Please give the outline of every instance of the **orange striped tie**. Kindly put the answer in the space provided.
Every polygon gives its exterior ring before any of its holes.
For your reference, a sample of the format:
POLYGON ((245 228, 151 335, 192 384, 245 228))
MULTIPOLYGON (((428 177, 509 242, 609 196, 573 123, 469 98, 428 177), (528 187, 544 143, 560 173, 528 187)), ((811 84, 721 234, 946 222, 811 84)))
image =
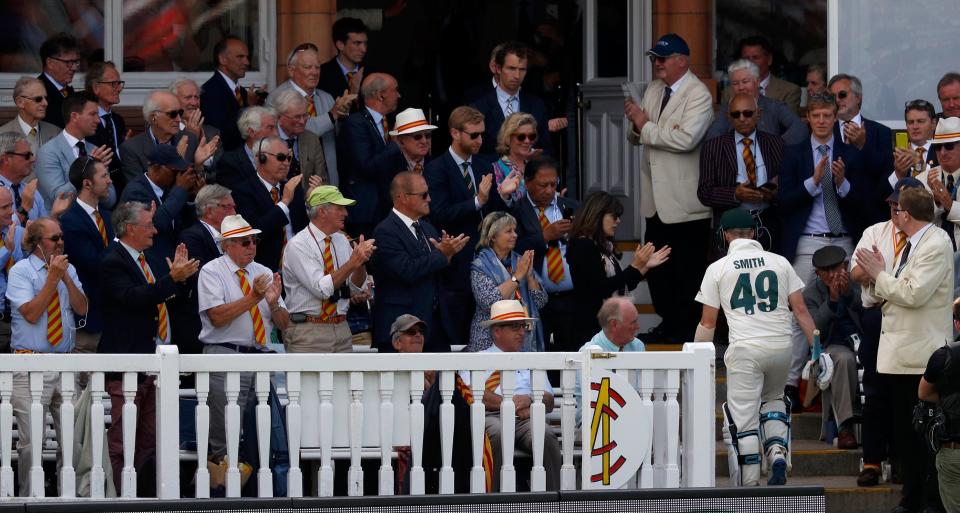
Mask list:
POLYGON ((47 340, 51 346, 56 346, 63 340, 63 330, 61 314, 61 306, 59 298, 59 291, 56 290, 47 307, 47 340))
POLYGON ((235 98, 237 102, 241 107, 243 104, 241 89, 239 85, 237 85, 234 91, 235 93, 235 98))
MULTIPOLYGON (((164 341, 167 339, 168 323, 167 309, 165 303, 162 302, 157 305, 158 315, 158 326, 157 335, 159 339, 164 341)), ((146 277, 148 284, 154 284, 155 281, 147 265, 144 254, 140 253, 138 261, 146 277)))
MULTIPOLYGON (((331 276, 334 271, 334 265, 332 253, 332 238, 328 236, 324 238, 325 246, 323 251, 324 273, 331 276)), ((337 315, 337 304, 329 298, 324 300, 321 315, 321 320, 327 320, 337 315)))
POLYGON ((501 381, 501 371, 494 371, 488 378, 485 383, 485 390, 491 392, 495 392, 500 385, 501 381))
POLYGON ((381 120, 381 124, 383 129, 384 140, 385 142, 389 142, 390 138, 389 131, 389 125, 387 120, 384 116, 381 120))
POLYGON ((305 95, 304 97, 306 101, 307 105, 307 112, 309 116, 313 117, 317 117, 317 111, 313 99, 312 95, 305 95))
POLYGON ((108 238, 103 219, 99 211, 94 209, 94 216, 96 224, 98 230, 102 240, 105 247, 108 246, 108 238))
POLYGON ((756 164, 750 148, 752 141, 748 138, 743 138, 742 142, 744 147, 742 154, 746 171, 747 178, 750 185, 756 185, 757 180, 756 169, 756 164))
MULTIPOLYGON (((546 251, 546 255, 548 267, 548 276, 551 281, 558 283, 563 280, 565 275, 561 253, 558 246, 549 246, 546 251)), ((550 223, 545 214, 545 208, 539 208, 539 219, 542 230, 546 229, 550 223)))
POLYGON ((900 254, 906 245, 908 237, 906 233, 902 231, 897 231, 897 239, 895 245, 895 258, 899 257, 900 254))
MULTIPOLYGON (((254 329, 254 337, 257 345, 262 346, 266 345, 266 339, 264 323, 260 312, 259 303, 252 306, 249 311, 251 316, 254 329)), ((236 272, 239 277, 240 288, 245 296, 251 294, 251 286, 246 278, 244 269, 238 269, 236 272)))

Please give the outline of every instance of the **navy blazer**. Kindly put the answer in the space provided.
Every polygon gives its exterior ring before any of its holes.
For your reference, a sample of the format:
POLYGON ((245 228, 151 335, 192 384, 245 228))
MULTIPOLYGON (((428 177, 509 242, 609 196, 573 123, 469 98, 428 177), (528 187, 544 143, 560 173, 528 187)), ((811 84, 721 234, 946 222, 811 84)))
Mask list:
MULTIPOLYGON (((541 271, 543 267, 543 262, 548 244, 543 238, 543 234, 539 219, 539 214, 534 208, 527 195, 514 203, 511 214, 517 219, 517 226, 516 231, 518 236, 515 251, 520 254, 528 250, 534 250, 534 270, 541 271)), ((560 210, 571 209, 575 212, 579 207, 579 203, 575 200, 563 197, 557 195, 557 203, 560 210)))
POLYGON ((141 202, 148 205, 152 202, 156 203, 157 209, 153 219, 153 223, 157 230, 152 246, 145 252, 155 256, 160 259, 173 258, 179 231, 196 220, 194 211, 187 205, 188 197, 187 191, 177 186, 172 186, 166 193, 163 199, 157 197, 145 174, 141 174, 128 184, 121 197, 121 203, 131 201, 141 202))
MULTIPOLYGON (((373 326, 374 346, 381 352, 395 352, 390 339, 390 326, 400 314, 412 314, 430 323, 433 318, 434 299, 438 292, 439 271, 447 267, 449 263, 446 257, 431 245, 428 253, 396 213, 391 212, 374 230, 377 248, 370 262, 370 268, 376 282, 376 303, 373 313, 373 326)), ((449 326, 449 316, 443 314, 449 306, 440 300, 441 319, 445 321, 443 326, 428 325, 428 341, 432 341, 443 335, 456 333, 455 326, 449 326)), ((439 233, 427 220, 421 219, 420 224, 427 239, 439 239, 439 233)), ((449 351, 449 335, 445 347, 431 347, 429 342, 425 345, 424 352, 449 351)))
POLYGON ((244 141, 237 125, 237 121, 240 111, 248 106, 247 90, 240 86, 242 102, 240 104, 236 101, 235 92, 230 89, 225 80, 217 70, 212 77, 202 85, 200 98, 201 104, 201 110, 206 123, 215 127, 220 130, 221 140, 221 147, 226 151, 239 147, 244 141))
MULTIPOLYGON (((200 318, 198 314, 199 309, 197 293, 199 272, 186 280, 187 294, 180 298, 171 313, 175 319, 171 333, 173 343, 177 345, 181 353, 197 354, 202 352, 202 345, 198 339, 202 327, 200 318)), ((201 222, 197 222, 180 232, 180 242, 185 244, 190 258, 198 260, 201 268, 210 261, 220 256, 219 250, 208 229, 201 222)))
POLYGON ((126 125, 122 116, 115 111, 111 110, 110 115, 116 137, 116 142, 114 142, 114 134, 110 132, 104 124, 102 116, 100 122, 94 135, 86 137, 85 140, 97 147, 105 145, 114 149, 114 155, 108 167, 110 175, 118 194, 121 194, 127 182, 127 180, 121 171, 122 167, 121 155, 119 149, 121 144, 125 141, 126 131, 126 125))
MULTIPOLYGON (((503 112, 498 102, 495 89, 491 88, 488 92, 473 102, 472 106, 479 110, 484 116, 485 129, 480 153, 492 160, 496 160, 497 135, 505 119, 503 112)), ((519 96, 519 107, 518 112, 530 113, 535 119, 537 123, 538 140, 535 146, 544 150, 547 154, 551 153, 547 111, 542 99, 534 95, 520 91, 519 96)))
MULTIPOLYGON (((107 248, 94 221, 75 200, 60 218, 60 224, 64 237, 64 252, 74 266, 88 300, 88 307, 85 326, 83 330, 89 333, 100 333, 103 329, 103 321, 98 290, 100 262, 107 248)), ((100 209, 107 235, 108 242, 113 240, 114 235, 111 220, 111 212, 100 209)))
MULTIPOLYGON (((239 183, 232 189, 232 196, 237 206, 236 210, 253 228, 262 230, 255 260, 275 272, 279 270, 284 241, 285 226, 291 222, 294 235, 305 227, 308 221, 305 208, 305 199, 303 187, 296 187, 293 200, 288 206, 290 214, 289 221, 281 208, 273 203, 270 193, 262 183, 257 175, 250 179, 239 183)), ((279 182, 281 196, 285 182, 279 182)))
POLYGON ((245 148, 242 146, 224 153, 217 163, 216 183, 232 189, 238 184, 242 182, 256 177, 256 169, 247 154, 245 148))
POLYGON ((388 191, 390 181, 397 173, 406 169, 406 162, 397 144, 385 142, 368 110, 364 108, 346 118, 340 130, 337 153, 341 187, 345 184, 351 198, 357 201, 357 204, 349 208, 349 221, 352 223, 373 225, 381 221, 383 213, 387 211, 386 206, 381 206, 382 187, 385 182, 388 191))
MULTIPOLYGON (((63 103, 65 98, 62 94, 47 77, 45 73, 41 73, 37 78, 43 82, 46 92, 48 104, 45 116, 42 120, 55 125, 62 129, 64 128, 65 124, 62 112, 63 103)), ((67 83, 68 94, 74 94, 74 88, 67 83)))
MULTIPOLYGON (((347 79, 339 65, 336 61, 337 57, 336 55, 320 66, 320 76, 317 87, 331 95, 335 99, 343 95, 344 91, 348 89, 348 83, 347 79)), ((365 69, 365 76, 369 76, 365 69)), ((360 101, 358 95, 358 102, 360 101)))
POLYGON ((155 283, 148 283, 139 265, 119 241, 113 241, 105 252, 99 274, 99 285, 103 317, 111 319, 110 323, 105 323, 98 348, 98 353, 154 353, 156 349, 156 338, 159 319, 157 305, 166 301, 169 313, 173 298, 183 291, 182 285, 174 282, 165 261, 145 252, 147 261, 154 275, 155 283))
MULTIPOLYGON (((784 151, 784 157, 780 172, 778 195, 778 210, 783 221, 780 254, 792 262, 796 254, 796 249, 799 238, 804 231, 814 203, 814 197, 809 194, 803 182, 813 175, 815 164, 813 160, 813 150, 809 139, 799 144, 787 147, 784 151)), ((874 184, 865 174, 860 156, 854 147, 844 144, 835 136, 832 151, 831 161, 842 157, 845 164, 845 178, 850 182, 851 188, 846 197, 839 199, 842 221, 854 244, 859 239, 864 228, 874 223, 874 216, 868 207, 876 192, 874 184)), ((824 173, 825 177, 829 176, 826 169, 824 173)))
MULTIPOLYGON (((863 126, 866 132, 866 139, 863 149, 858 149, 850 144, 850 148, 858 154, 863 165, 866 177, 873 183, 874 191, 872 196, 864 206, 869 209, 874 223, 889 219, 889 213, 885 200, 892 191, 888 178, 894 168, 892 131, 887 127, 875 121, 862 117, 863 126)), ((841 123, 837 122, 834 126, 834 136, 835 140, 841 141, 841 123)))

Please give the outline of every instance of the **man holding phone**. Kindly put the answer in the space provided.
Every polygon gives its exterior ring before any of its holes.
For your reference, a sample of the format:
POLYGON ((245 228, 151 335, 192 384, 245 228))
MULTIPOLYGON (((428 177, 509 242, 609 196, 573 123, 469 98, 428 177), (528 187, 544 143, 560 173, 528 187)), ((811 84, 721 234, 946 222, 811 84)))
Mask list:
POLYGON ((894 171, 889 175, 888 180, 893 187, 899 179, 909 176, 914 177, 939 164, 936 153, 932 145, 932 141, 937 123, 937 118, 933 104, 923 99, 917 99, 906 103, 904 116, 907 132, 897 132, 896 137, 894 155, 894 171))
POLYGON ((726 113, 732 130, 705 142, 700 155, 700 171, 697 195, 702 203, 713 208, 715 222, 719 221, 720 216, 724 211, 738 206, 752 213, 769 235, 757 234, 765 250, 772 251, 779 247, 779 219, 772 207, 776 198, 778 176, 783 156, 783 143, 780 137, 757 129, 759 117, 757 97, 742 92, 732 98, 726 113))

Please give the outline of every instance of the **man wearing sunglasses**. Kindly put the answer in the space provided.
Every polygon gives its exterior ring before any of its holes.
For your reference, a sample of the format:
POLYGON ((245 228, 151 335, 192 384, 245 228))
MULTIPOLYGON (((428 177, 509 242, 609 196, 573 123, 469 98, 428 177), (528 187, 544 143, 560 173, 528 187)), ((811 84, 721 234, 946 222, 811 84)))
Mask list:
POLYGON ((690 51, 686 42, 677 34, 666 34, 646 53, 652 62, 656 79, 647 88, 639 106, 630 99, 625 101, 625 114, 633 125, 626 136, 630 143, 644 146, 640 167, 641 214, 646 218, 645 240, 659 247, 667 245, 674 249, 671 259, 647 276, 655 309, 664 321, 646 338, 677 341, 692 340, 701 310, 693 299, 700 284, 700 278, 706 270, 711 210, 697 199, 696 191, 699 174, 700 146, 713 118, 713 99, 708 89, 690 70, 690 51))
POLYGON ((938 156, 939 166, 928 170, 925 177, 921 176, 921 180, 932 194, 936 203, 936 222, 945 230, 953 242, 956 250, 956 241, 960 239, 960 205, 957 201, 958 197, 957 190, 960 183, 960 118, 952 117, 941 120, 937 125, 931 146, 938 156))
POLYGON ((41 146, 60 133, 61 128, 43 120, 49 107, 48 97, 42 81, 33 77, 20 77, 14 86, 13 93, 13 99, 17 109, 17 116, 5 124, 0 125, 0 133, 11 131, 23 133, 27 138, 30 144, 30 151, 36 154, 41 146))
POLYGON ((42 65, 42 72, 37 78, 42 81, 45 88, 48 104, 44 121, 61 128, 65 127, 65 121, 62 109, 64 99, 75 93, 71 84, 75 74, 79 67, 80 61, 79 46, 76 40, 72 36, 61 32, 44 41, 39 52, 42 65))
POLYGON ((397 113, 394 130, 389 131, 390 136, 400 149, 400 153, 392 164, 392 172, 380 177, 378 183, 382 211, 381 218, 385 217, 389 211, 390 197, 389 191, 391 179, 401 171, 406 170, 424 176, 426 162, 431 152, 432 144, 432 132, 438 128, 428 123, 422 109, 409 108, 397 113))
MULTIPOLYGON (((752 62, 746 59, 742 59, 733 62, 728 68, 728 74, 734 94, 744 94, 755 97, 759 109, 751 114, 758 116, 757 127, 761 131, 781 137, 786 145, 796 144, 807 137, 808 132, 805 126, 796 115, 782 102, 760 94, 759 77, 759 68, 752 62)), ((706 139, 711 139, 728 132, 732 127, 727 115, 728 103, 721 106, 717 116, 707 133, 706 139)))

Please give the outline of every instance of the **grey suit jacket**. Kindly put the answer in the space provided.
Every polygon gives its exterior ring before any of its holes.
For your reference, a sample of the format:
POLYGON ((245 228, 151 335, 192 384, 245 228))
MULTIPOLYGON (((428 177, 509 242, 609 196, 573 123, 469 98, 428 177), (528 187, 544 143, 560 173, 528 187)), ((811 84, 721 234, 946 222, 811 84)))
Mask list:
MULTIPOLYGON (((801 90, 799 86, 771 75, 768 85, 765 92, 765 97, 775 100, 781 101, 796 115, 800 115, 800 102, 801 90)), ((723 91, 721 104, 728 105, 733 93, 733 87, 726 87, 723 91)))
MULTIPOLYGON (((74 154, 74 149, 67 141, 63 132, 42 146, 38 152, 35 167, 35 171, 38 181, 38 188, 46 205, 52 205, 54 197, 61 193, 73 193, 77 192, 69 180, 69 168, 78 157, 74 154)), ((116 191, 111 183, 109 195, 106 200, 100 203, 104 207, 111 210, 117 199, 116 191)), ((91 153, 95 148, 91 143, 84 141, 87 153, 91 153)))
MULTIPOLYGON (((324 184, 339 185, 339 177, 337 169, 336 140, 336 126, 328 114, 334 103, 334 98, 326 92, 319 89, 314 89, 313 98, 314 105, 318 115, 310 118, 306 125, 306 129, 319 137, 322 143, 328 178, 324 180, 324 184)), ((276 87, 266 100, 268 104, 272 106, 277 94, 294 87, 289 80, 276 87)))
MULTIPOLYGON (((129 183, 145 172, 148 166, 147 154, 156 144, 152 136, 146 131, 127 140, 121 144, 122 170, 129 183)), ((193 162, 192 156, 198 147, 198 139, 191 133, 182 131, 173 137, 173 145, 177 144, 181 137, 188 136, 187 155, 191 157, 185 159, 189 162, 193 162)))
POLYGON ((24 133, 30 143, 32 153, 37 154, 41 146, 58 135, 62 129, 55 125, 41 120, 38 124, 38 139, 31 139, 29 135, 23 132, 21 126, 15 116, 13 119, 0 127, 0 133, 9 132, 15 132, 24 133))
POLYGON ((305 191, 308 189, 309 178, 314 175, 320 176, 324 184, 329 184, 329 178, 325 156, 325 152, 320 139, 310 131, 306 131, 298 137, 298 148, 301 173, 303 177, 301 183, 305 191))
MULTIPOLYGON (((808 138, 809 134, 807 127, 784 103, 761 95, 757 100, 761 111, 757 129, 761 131, 780 136, 786 146, 797 144, 808 138)), ((726 133, 733 128, 728 118, 729 104, 724 104, 720 108, 716 118, 707 133, 706 139, 711 139, 726 133)))

